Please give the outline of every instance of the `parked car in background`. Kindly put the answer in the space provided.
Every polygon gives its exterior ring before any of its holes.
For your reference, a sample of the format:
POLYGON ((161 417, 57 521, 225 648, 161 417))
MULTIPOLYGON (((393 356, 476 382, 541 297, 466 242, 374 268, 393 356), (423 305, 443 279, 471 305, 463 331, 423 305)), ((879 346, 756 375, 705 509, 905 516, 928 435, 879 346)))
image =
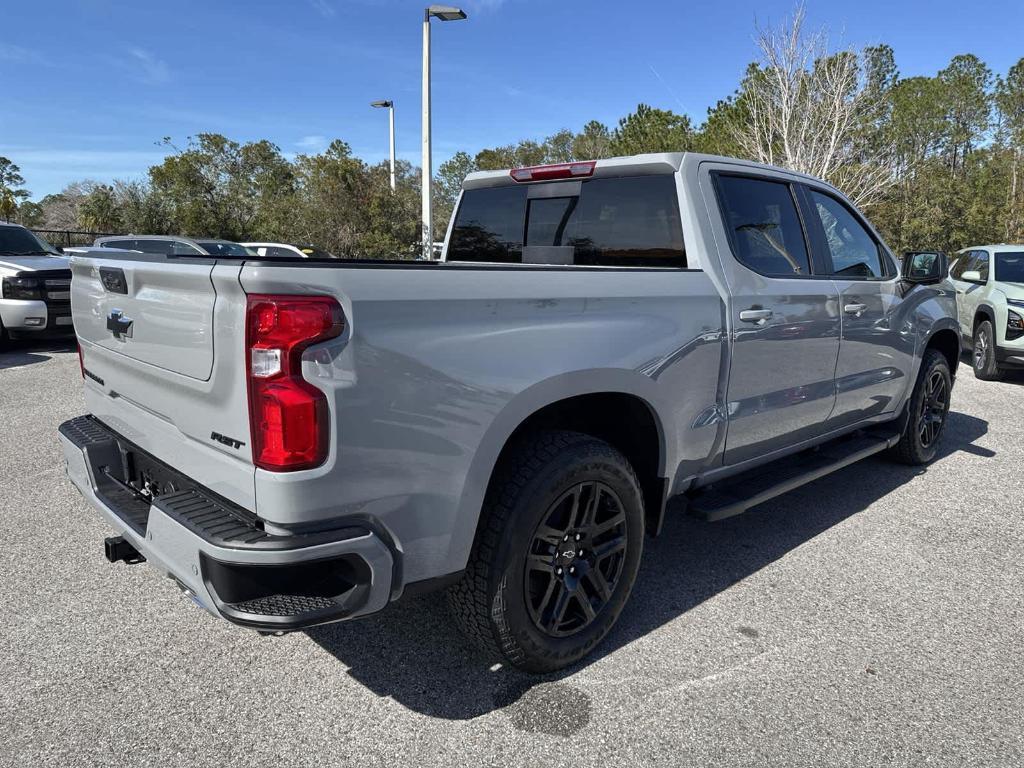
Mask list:
POLYGON ((967 248, 958 253, 951 265, 950 279, 956 291, 958 319, 966 348, 972 349, 972 365, 977 378, 985 380, 998 379, 1006 368, 1024 368, 1024 244, 997 244, 967 248))
POLYGON ((73 331, 70 302, 70 290, 71 274, 68 261, 52 246, 24 227, 14 224, 0 223, 0 344, 6 338, 37 338, 45 336, 71 335, 73 331))
POLYGON ((264 258, 309 258, 324 259, 337 258, 334 254, 311 245, 302 245, 272 242, 246 242, 241 244, 264 258))
POLYGON ((667 153, 468 175, 440 261, 194 263, 165 259, 74 257, 72 290, 88 412, 59 427, 69 478, 118 534, 105 542, 110 560, 149 561, 209 612, 262 632, 288 631, 373 613, 402 596, 446 587, 458 622, 488 653, 536 673, 563 668, 588 654, 612 628, 635 583, 646 534, 659 532, 669 497, 681 497, 691 513, 709 522, 728 517, 866 457, 884 452, 905 464, 927 464, 939 450, 961 347, 944 254, 909 255, 900 266, 867 220, 834 188, 812 177, 739 160, 695 154, 667 153))
POLYGON ((213 238, 189 238, 178 236, 150 235, 127 235, 125 236, 108 236, 97 238, 94 242, 94 247, 114 248, 145 253, 176 256, 215 256, 225 258, 256 258, 256 253, 235 242, 213 238))

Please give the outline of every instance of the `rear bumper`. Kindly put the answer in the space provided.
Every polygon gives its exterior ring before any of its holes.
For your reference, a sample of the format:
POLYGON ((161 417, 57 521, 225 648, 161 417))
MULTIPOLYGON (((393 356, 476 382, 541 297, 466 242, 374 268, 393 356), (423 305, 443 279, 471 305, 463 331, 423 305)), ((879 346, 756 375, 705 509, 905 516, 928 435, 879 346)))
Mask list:
POLYGON ((360 525, 294 536, 279 536, 265 533, 258 518, 181 475, 88 415, 63 423, 59 430, 69 478, 92 506, 153 565, 171 577, 203 608, 236 624, 271 631, 292 630, 367 614, 382 609, 389 600, 395 560, 390 549, 376 533, 360 525), (143 477, 159 490, 155 497, 146 497, 137 490, 143 477))

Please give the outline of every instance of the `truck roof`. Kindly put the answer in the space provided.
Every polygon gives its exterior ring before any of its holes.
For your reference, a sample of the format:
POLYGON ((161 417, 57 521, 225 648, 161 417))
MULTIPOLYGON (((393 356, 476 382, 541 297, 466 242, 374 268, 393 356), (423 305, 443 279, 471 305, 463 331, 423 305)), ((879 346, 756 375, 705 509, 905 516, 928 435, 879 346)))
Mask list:
MULTIPOLYGON (((596 160, 560 164, 568 167, 582 164, 593 165, 593 172, 584 174, 588 177, 597 178, 605 176, 648 175, 678 172, 685 163, 698 163, 706 161, 723 162, 758 169, 780 172, 819 183, 821 180, 807 174, 738 158, 691 152, 666 152, 614 157, 596 160)), ((468 174, 463 184, 464 189, 472 189, 512 185, 518 183, 511 175, 515 168, 490 171, 479 171, 468 174)), ((554 166, 534 166, 531 168, 548 168, 554 166)))

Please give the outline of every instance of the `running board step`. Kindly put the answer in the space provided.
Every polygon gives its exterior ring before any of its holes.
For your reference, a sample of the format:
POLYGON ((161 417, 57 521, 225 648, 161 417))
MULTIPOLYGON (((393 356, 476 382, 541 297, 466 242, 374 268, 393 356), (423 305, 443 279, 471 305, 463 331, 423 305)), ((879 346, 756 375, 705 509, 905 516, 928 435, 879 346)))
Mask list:
POLYGON ((886 449, 898 442, 900 434, 894 432, 863 434, 829 443, 815 449, 753 469, 703 490, 698 490, 690 499, 689 512, 708 523, 740 514, 751 508, 886 449))

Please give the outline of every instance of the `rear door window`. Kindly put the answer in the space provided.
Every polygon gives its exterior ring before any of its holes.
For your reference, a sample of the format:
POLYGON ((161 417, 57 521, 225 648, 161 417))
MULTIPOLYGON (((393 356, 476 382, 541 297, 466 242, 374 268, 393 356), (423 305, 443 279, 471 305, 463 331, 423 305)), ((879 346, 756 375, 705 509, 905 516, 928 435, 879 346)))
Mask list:
POLYGON ((995 280, 1005 282, 1024 283, 1024 252, 1002 252, 995 255, 995 280))
POLYGON ((581 181, 578 193, 559 197, 550 197, 531 194, 527 185, 465 191, 456 218, 448 250, 448 259, 454 261, 523 262, 523 245, 572 249, 571 264, 594 266, 685 267, 686 262, 674 175, 663 174, 653 176, 600 178, 581 181))
POLYGON ((810 272, 807 245, 791 187, 788 183, 767 179, 722 174, 716 177, 724 223, 730 238, 733 252, 739 262, 756 272, 771 277, 808 276, 810 272))

